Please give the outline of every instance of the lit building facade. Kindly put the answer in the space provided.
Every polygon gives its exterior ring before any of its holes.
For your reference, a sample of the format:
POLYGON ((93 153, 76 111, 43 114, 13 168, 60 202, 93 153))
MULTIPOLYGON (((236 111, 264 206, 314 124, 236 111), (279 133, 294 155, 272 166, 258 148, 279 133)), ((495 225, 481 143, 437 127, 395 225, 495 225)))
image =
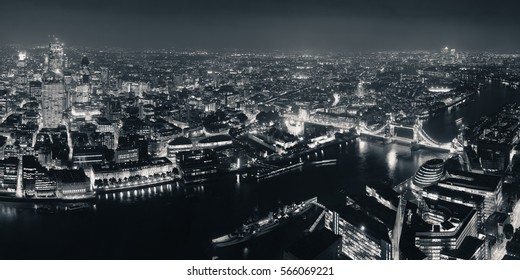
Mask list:
POLYGON ((23 156, 23 192, 26 197, 41 198, 47 198, 56 197, 56 181, 51 178, 49 174, 47 169, 45 168, 39 163, 37 158, 33 156, 23 156))
POLYGON ((75 166, 87 167, 93 164, 100 164, 104 162, 104 150, 100 148, 96 147, 75 147, 73 150, 73 154, 72 159, 75 166))
POLYGON ((387 260, 392 259, 392 245, 389 237, 388 228, 381 223, 369 216, 363 212, 347 207, 343 207, 339 209, 326 210, 325 215, 325 227, 330 230, 335 234, 342 236, 341 251, 346 257, 356 260, 387 260))
POLYGON ((448 178, 437 183, 439 187, 483 197, 482 216, 482 220, 486 219, 496 211, 497 211, 502 203, 502 189, 503 181, 500 176, 489 175, 461 171, 457 172, 451 172, 448 178))
POLYGON ((29 90, 30 96, 35 98, 38 100, 40 100, 42 92, 42 83, 39 81, 30 81, 29 84, 29 90))
POLYGON ((215 149, 215 148, 227 146, 232 145, 232 138, 228 135, 215 135, 217 136, 212 136, 201 140, 196 144, 197 148, 202 149, 215 149))
POLYGON ((179 137, 175 139, 174 139, 168 143, 167 148, 167 156, 170 158, 175 159, 177 153, 187 151, 194 149, 194 147, 193 143, 189 138, 183 137, 179 137))
POLYGON ((42 91, 42 123, 43 127, 54 128, 62 124, 63 119, 63 115, 65 111, 66 107, 66 97, 65 85, 61 79, 50 78, 43 82, 42 91))
POLYGON ((465 238, 465 239, 458 249, 450 250, 445 250, 441 251, 440 258, 442 260, 484 260, 488 259, 486 244, 484 240, 479 239, 475 237, 470 236, 465 238))
POLYGON ((444 161, 441 159, 431 159, 422 165, 416 173, 413 178, 413 185, 416 187, 422 188, 433 184, 439 181, 444 175, 444 161))
POLYGON ((47 70, 53 72, 57 74, 61 74, 63 73, 63 69, 65 65, 65 58, 63 44, 59 42, 55 37, 53 43, 52 41, 49 45, 49 51, 46 59, 47 65, 47 70))
POLYGON ((430 260, 440 260, 442 250, 454 250, 459 249, 467 237, 477 237, 478 220, 477 211, 469 207, 439 200, 438 201, 425 199, 425 204, 420 218, 413 223, 412 227, 416 233, 415 244, 430 260))
POLYGON ((62 124, 64 113, 67 106, 67 96, 64 79, 63 70, 65 67, 65 57, 63 48, 63 44, 58 41, 55 37, 53 41, 49 45, 49 51, 46 57, 45 65, 47 71, 43 76, 43 81, 41 93, 43 127, 53 128, 62 124))
POLYGON ((13 193, 16 191, 18 179, 19 171, 19 159, 15 157, 10 157, 0 161, 0 166, 1 190, 13 193))
POLYGON ((91 187, 90 180, 85 174, 83 170, 79 169, 80 170, 52 170, 53 179, 56 181, 57 193, 59 197, 68 198, 78 197, 82 197, 94 194, 91 187))
POLYGON ((125 163, 115 164, 93 165, 90 171, 91 182, 93 185, 95 180, 109 180, 113 179, 117 180, 121 179, 122 180, 135 176, 146 177, 158 174, 167 174, 173 171, 173 163, 167 158, 162 157, 160 158, 155 158, 148 161, 129 162, 125 163))
POLYGON ((219 162, 215 152, 208 150, 192 150, 194 151, 182 152, 178 153, 176 159, 180 172, 182 177, 185 182, 193 182, 204 181, 213 175, 217 174, 218 170, 219 162))
POLYGON ((130 162, 135 161, 139 161, 139 149, 134 147, 121 147, 115 150, 115 162, 118 163, 130 162))

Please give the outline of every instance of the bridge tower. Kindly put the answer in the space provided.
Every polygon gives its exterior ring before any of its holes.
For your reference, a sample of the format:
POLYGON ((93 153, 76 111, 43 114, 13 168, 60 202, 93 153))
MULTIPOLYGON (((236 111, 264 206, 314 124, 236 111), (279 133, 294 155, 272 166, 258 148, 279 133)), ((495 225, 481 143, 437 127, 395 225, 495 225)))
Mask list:
POLYGON ((393 137, 395 135, 395 131, 394 118, 393 113, 390 113, 388 119, 386 121, 387 130, 386 132, 386 136, 393 137))
POLYGON ((413 140, 418 142, 423 139, 419 139, 419 133, 418 133, 421 128, 422 130, 422 123, 419 118, 420 117, 416 117, 415 123, 413 127, 413 140))

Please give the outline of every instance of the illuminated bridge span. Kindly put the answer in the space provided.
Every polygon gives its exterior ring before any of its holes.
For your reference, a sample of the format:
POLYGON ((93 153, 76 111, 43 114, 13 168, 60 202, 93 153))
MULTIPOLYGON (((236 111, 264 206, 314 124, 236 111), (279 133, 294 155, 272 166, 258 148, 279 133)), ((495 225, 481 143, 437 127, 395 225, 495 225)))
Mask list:
POLYGON ((462 150, 462 145, 456 141, 453 142, 443 143, 437 141, 427 134, 424 130, 421 122, 417 121, 413 127, 409 127, 392 123, 388 123, 380 128, 373 130, 363 124, 358 126, 357 130, 360 135, 369 136, 387 140, 416 145, 419 147, 431 148, 453 152, 457 152, 462 150), (407 132, 408 135, 403 135, 399 132, 407 132))
POLYGON ((358 131, 361 135, 361 133, 375 136, 384 136, 386 133, 386 129, 388 128, 388 124, 385 125, 380 128, 373 130, 367 127, 366 124, 360 124, 358 128, 358 131))

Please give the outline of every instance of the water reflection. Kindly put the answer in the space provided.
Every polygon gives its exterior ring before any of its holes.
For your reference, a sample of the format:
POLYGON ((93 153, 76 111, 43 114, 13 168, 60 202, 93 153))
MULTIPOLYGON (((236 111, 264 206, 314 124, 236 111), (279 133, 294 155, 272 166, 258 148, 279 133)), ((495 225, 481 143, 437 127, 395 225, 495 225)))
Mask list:
MULTIPOLYGON (((174 194, 171 184, 165 185, 160 185, 143 188, 139 189, 129 190, 124 190, 117 192, 107 193, 98 195, 97 199, 108 201, 123 202, 142 201, 140 200, 152 199, 162 197, 166 197, 170 196, 174 194)), ((177 185, 176 191, 180 190, 178 185, 177 185)), ((200 189, 200 186, 195 188, 200 189)))
POLYGON ((17 211, 16 207, 0 204, 0 220, 12 220, 16 219, 17 215, 17 211))
POLYGON ((361 140, 359 141, 358 142, 358 146, 360 155, 361 154, 365 154, 367 151, 368 146, 368 142, 367 141, 363 141, 361 140))
MULTIPOLYGON (((389 180, 398 183, 412 176, 422 163, 432 158, 446 157, 447 153, 438 153, 426 150, 412 151, 406 146, 359 140, 348 145, 344 144, 324 151, 323 157, 340 157, 336 165, 306 168, 258 182, 240 182, 234 175, 209 182, 197 188, 183 188, 178 183, 151 187, 147 190, 126 190, 121 193, 100 194, 96 205, 92 206, 95 211, 71 211, 45 215, 36 213, 32 203, 20 203, 0 202, 0 239, 9 240, 0 251, 0 258, 52 258, 56 259, 75 258, 126 259, 130 258, 209 259, 215 255, 207 251, 211 239, 230 232, 247 220, 257 208, 260 216, 276 209, 279 205, 302 201, 314 196, 340 196, 339 189, 358 189, 364 192, 365 185, 389 180), (29 239, 31 246, 21 250, 19 244, 25 244, 29 239), (77 215, 84 215, 79 220, 77 215)), ((492 91, 479 96, 485 101, 453 111, 455 118, 449 113, 429 121, 425 127, 428 133, 440 141, 439 134, 446 134, 447 141, 452 140, 457 130, 454 122, 464 114, 464 123, 469 123, 480 116, 502 106, 507 100, 516 99, 520 102, 520 94, 505 95, 498 91, 495 98, 492 91), (473 118, 466 118, 465 114, 470 114, 473 118)), ((241 258, 268 259, 280 258, 273 245, 264 243, 267 237, 257 241, 258 247, 245 246, 232 249, 227 257, 233 259, 241 258)), ((303 156, 303 161, 309 157, 315 158, 313 154, 303 156)), ((291 244, 279 244, 286 247, 291 244)))
POLYGON ((450 110, 447 110, 435 116, 423 124, 423 129, 433 138, 440 142, 446 142, 450 141, 457 136, 459 129, 463 123, 465 125, 471 124, 477 121, 483 116, 491 115, 500 111, 505 105, 515 103, 520 103, 520 90, 516 90, 498 85, 486 85, 475 97, 474 101, 468 102, 463 105, 450 110))
POLYGON ((396 152, 395 148, 392 148, 387 152, 386 156, 386 160, 388 168, 389 174, 394 174, 395 172, 396 166, 398 161, 397 156, 397 150, 396 152))
MULTIPOLYGON (((412 175, 418 167, 416 164, 439 155, 433 152, 424 150, 411 152, 409 147, 392 144, 359 140, 343 148, 340 154, 338 145, 323 151, 324 157, 339 157, 338 164, 306 167, 258 182, 236 182, 241 179, 234 175, 220 178, 199 186, 182 187, 178 183, 161 185, 141 189, 125 190, 121 192, 100 194, 98 198, 96 211, 76 212, 86 216, 79 219, 72 214, 59 212, 54 214, 35 214, 34 210, 19 212, 12 210, 18 206, 0 212, 0 221, 10 220, 1 226, 10 233, 6 236, 19 242, 24 239, 16 235, 17 229, 24 227, 30 232, 40 231, 50 233, 38 240, 39 244, 62 242, 63 248, 54 250, 53 258, 63 258, 71 256, 67 246, 80 246, 76 257, 84 257, 85 252, 91 252, 93 258, 142 258, 147 255, 159 258, 186 258, 205 259, 213 256, 207 249, 209 240, 232 231, 251 216, 256 208, 261 216, 277 209, 278 205, 301 201, 311 197, 325 195, 338 196, 338 191, 343 188, 364 190, 369 181, 386 180, 390 177, 395 183, 405 179, 412 175), (63 241, 58 238, 58 230, 68 230, 74 228, 74 239, 63 241), (121 245, 130 240, 137 245, 127 248, 121 245), (78 245, 77 240, 87 240, 88 245, 78 245), (151 244, 145 244, 139 240, 152 240, 151 244), (95 255, 109 252, 113 255, 95 255), (183 240, 181 245, 177 240, 183 240)), ((268 250, 257 250, 250 247, 246 250, 239 248, 231 253, 230 258, 274 258, 268 250)), ((14 257, 18 251, 14 249, 4 253, 14 257)), ((36 252, 47 248, 35 248, 36 252)), ((318 150, 318 157, 323 153, 318 150)))

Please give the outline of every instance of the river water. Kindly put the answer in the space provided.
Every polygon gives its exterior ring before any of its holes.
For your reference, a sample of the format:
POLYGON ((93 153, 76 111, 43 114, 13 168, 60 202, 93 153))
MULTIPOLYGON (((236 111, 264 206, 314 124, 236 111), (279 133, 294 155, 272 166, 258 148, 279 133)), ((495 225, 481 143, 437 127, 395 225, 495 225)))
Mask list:
MULTIPOLYGON (((347 193, 364 191, 364 185, 391 185, 410 177, 427 160, 438 157, 446 158, 447 154, 427 150, 411 151, 409 147, 398 145, 358 140, 348 147, 334 147, 316 155, 321 158, 339 158, 336 165, 304 167, 279 176, 259 182, 242 182, 235 176, 227 176, 194 189, 188 190, 174 186, 169 188, 165 186, 110 195, 103 195, 95 202, 95 208, 75 211, 61 211, 47 214, 36 211, 34 205, 0 201, 0 239, 3 243, 0 252, 1 259, 207 259, 212 257, 238 259, 281 259, 281 248, 288 246, 287 235, 293 233, 285 230, 279 230, 252 241, 231 248, 216 250, 211 247, 211 239, 228 233, 254 215, 262 216, 282 205, 300 201, 316 196, 331 198, 340 197, 347 193)), ((498 86, 488 86, 467 105, 438 115, 425 123, 424 128, 432 137, 440 141, 449 141, 456 136, 458 128, 457 119, 463 117, 463 123, 470 123, 485 115, 494 113, 507 103, 520 102, 520 93, 498 86)))

